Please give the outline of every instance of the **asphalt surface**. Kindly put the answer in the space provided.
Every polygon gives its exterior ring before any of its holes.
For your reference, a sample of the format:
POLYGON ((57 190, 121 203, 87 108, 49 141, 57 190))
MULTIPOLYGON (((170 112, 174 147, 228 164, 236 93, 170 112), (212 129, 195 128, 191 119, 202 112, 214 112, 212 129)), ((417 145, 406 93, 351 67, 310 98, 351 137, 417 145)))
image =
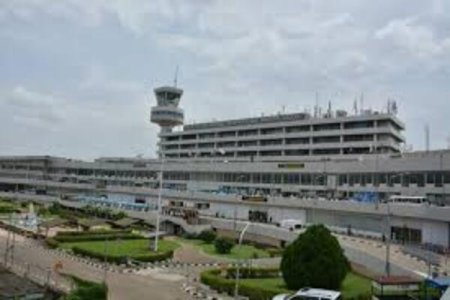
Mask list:
MULTIPOLYGON (((108 299, 127 300, 155 299, 168 300, 192 299, 183 289, 183 283, 187 280, 184 276, 164 270, 155 270, 146 274, 121 273, 108 271, 106 277, 106 282, 108 286, 108 299)), ((32 240, 16 235, 14 256, 15 264, 23 265, 30 264, 30 268, 35 273, 42 272, 42 277, 46 277, 47 269, 53 269, 56 262, 60 261, 63 265, 62 272, 75 275, 80 278, 97 282, 102 282, 104 277, 104 271, 98 267, 91 266, 83 262, 59 255, 55 251, 51 251, 40 246, 37 241, 32 240)), ((3 264, 5 250, 6 246, 7 234, 4 230, 0 230, 0 258, 3 264)), ((62 283, 63 278, 52 273, 51 280, 62 283)))

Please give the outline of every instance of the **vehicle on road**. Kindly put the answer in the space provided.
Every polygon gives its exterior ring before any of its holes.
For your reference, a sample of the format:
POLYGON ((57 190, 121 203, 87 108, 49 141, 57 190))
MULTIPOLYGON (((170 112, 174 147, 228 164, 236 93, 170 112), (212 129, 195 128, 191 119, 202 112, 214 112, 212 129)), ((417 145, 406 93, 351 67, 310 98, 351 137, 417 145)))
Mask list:
POLYGON ((302 288, 294 294, 281 294, 276 296, 271 299, 273 300, 341 300, 341 293, 337 291, 323 289, 309 288, 302 288))
POLYGON ((418 205, 429 204, 427 197, 417 196, 396 195, 395 195, 390 197, 388 197, 390 198, 386 201, 393 204, 409 204, 409 205, 413 204, 418 205))
POLYGON ((291 230, 291 231, 296 230, 302 229, 304 226, 304 222, 300 221, 302 220, 294 219, 287 219, 280 221, 278 225, 280 226, 279 227, 291 230))

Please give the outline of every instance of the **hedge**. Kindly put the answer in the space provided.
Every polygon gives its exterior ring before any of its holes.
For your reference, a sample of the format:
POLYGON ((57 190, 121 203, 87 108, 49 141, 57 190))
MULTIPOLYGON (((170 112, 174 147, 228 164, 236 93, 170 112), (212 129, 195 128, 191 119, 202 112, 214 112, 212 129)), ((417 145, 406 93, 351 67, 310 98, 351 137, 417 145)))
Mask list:
MULTIPOLYGON (((173 254, 173 251, 166 251, 168 252, 156 253, 157 254, 151 253, 143 255, 137 255, 129 257, 131 259, 143 262, 153 262, 160 261, 172 258, 173 254)), ((92 251, 76 246, 71 249, 76 254, 93 258, 101 260, 105 260, 105 254, 100 252, 92 251)), ((123 255, 113 255, 106 253, 106 261, 109 262, 118 264, 127 263, 127 256, 123 255)))
POLYGON ((76 289, 72 290, 68 295, 59 299, 72 300, 106 300, 108 293, 108 286, 104 283, 97 283, 84 280, 79 278, 72 275, 68 275, 72 279, 76 286, 76 289))
POLYGON ((95 230, 93 231, 72 231, 60 232, 56 235, 59 237, 60 236, 83 236, 97 234, 111 235, 120 234, 125 234, 133 232, 130 230, 95 230))
POLYGON ((47 238, 45 241, 46 243, 49 248, 53 249, 57 248, 59 244, 58 241, 57 241, 53 238, 47 238))
POLYGON ((60 236, 58 235, 52 238, 58 242, 65 242, 63 243, 72 242, 93 241, 114 240, 118 239, 125 240, 142 239, 142 236, 134 234, 128 233, 124 233, 126 234, 113 234, 115 235, 107 234, 97 234, 74 236, 64 235, 60 236))
MULTIPOLYGON (((234 276, 236 271, 234 267, 226 270, 226 277, 221 276, 221 270, 215 269, 202 272, 200 278, 201 282, 220 292, 225 292, 231 296, 234 292, 235 283, 234 276)), ((244 282, 239 283, 239 294, 247 297, 251 300, 271 300, 276 295, 287 292, 283 289, 267 287, 256 288, 253 286, 249 286, 244 282)), ((279 276, 279 269, 263 269, 257 268, 253 269, 247 268, 240 269, 241 278, 263 278, 279 276)))

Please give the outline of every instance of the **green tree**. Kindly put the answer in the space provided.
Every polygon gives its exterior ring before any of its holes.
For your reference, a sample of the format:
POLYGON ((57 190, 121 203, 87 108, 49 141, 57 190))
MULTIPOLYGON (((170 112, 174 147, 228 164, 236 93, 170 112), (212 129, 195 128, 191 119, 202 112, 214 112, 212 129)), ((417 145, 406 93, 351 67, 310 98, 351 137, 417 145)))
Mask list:
POLYGON ((341 284, 350 268, 349 263, 342 250, 337 240, 324 225, 315 225, 310 227, 303 233, 292 243, 288 245, 283 254, 280 268, 285 282, 289 289, 299 289, 305 287, 309 287, 331 289, 339 289, 341 284))
POLYGON ((206 243, 212 243, 216 238, 216 233, 214 231, 210 230, 203 230, 198 236, 198 238, 206 243))
POLYGON ((216 252, 220 254, 225 254, 230 253, 234 245, 234 243, 233 239, 225 237, 220 237, 216 239, 215 238, 214 244, 216 252))

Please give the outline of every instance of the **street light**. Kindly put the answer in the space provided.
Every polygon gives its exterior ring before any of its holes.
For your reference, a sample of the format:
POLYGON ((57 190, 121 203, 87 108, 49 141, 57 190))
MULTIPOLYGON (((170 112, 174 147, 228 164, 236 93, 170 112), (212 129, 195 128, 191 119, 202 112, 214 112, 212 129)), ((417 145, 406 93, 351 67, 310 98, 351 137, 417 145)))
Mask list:
MULTIPOLYGON (((389 203, 390 199, 388 199, 386 203, 387 207, 387 228, 386 232, 387 236, 385 237, 386 241, 386 253, 385 270, 386 276, 390 276, 390 253, 391 233, 391 216, 390 205, 389 203)), ((389 187, 392 183, 393 186, 393 179, 409 173, 410 172, 402 172, 404 173, 399 173, 395 175, 389 177, 389 187)))
MULTIPOLYGON (((240 277, 239 270, 241 262, 239 258, 238 261, 236 269, 235 288, 234 295, 234 299, 238 299, 239 287, 239 275, 240 277)), ((251 222, 247 222, 240 234, 238 244, 239 250, 241 247, 243 238, 245 233, 251 224, 251 222)))
POLYGON ((161 202, 162 195, 163 181, 164 162, 165 162, 164 158, 164 154, 162 154, 160 161, 160 177, 159 184, 158 199, 157 206, 156 227, 155 237, 154 248, 154 252, 157 252, 158 250, 159 235, 160 225, 161 202))

